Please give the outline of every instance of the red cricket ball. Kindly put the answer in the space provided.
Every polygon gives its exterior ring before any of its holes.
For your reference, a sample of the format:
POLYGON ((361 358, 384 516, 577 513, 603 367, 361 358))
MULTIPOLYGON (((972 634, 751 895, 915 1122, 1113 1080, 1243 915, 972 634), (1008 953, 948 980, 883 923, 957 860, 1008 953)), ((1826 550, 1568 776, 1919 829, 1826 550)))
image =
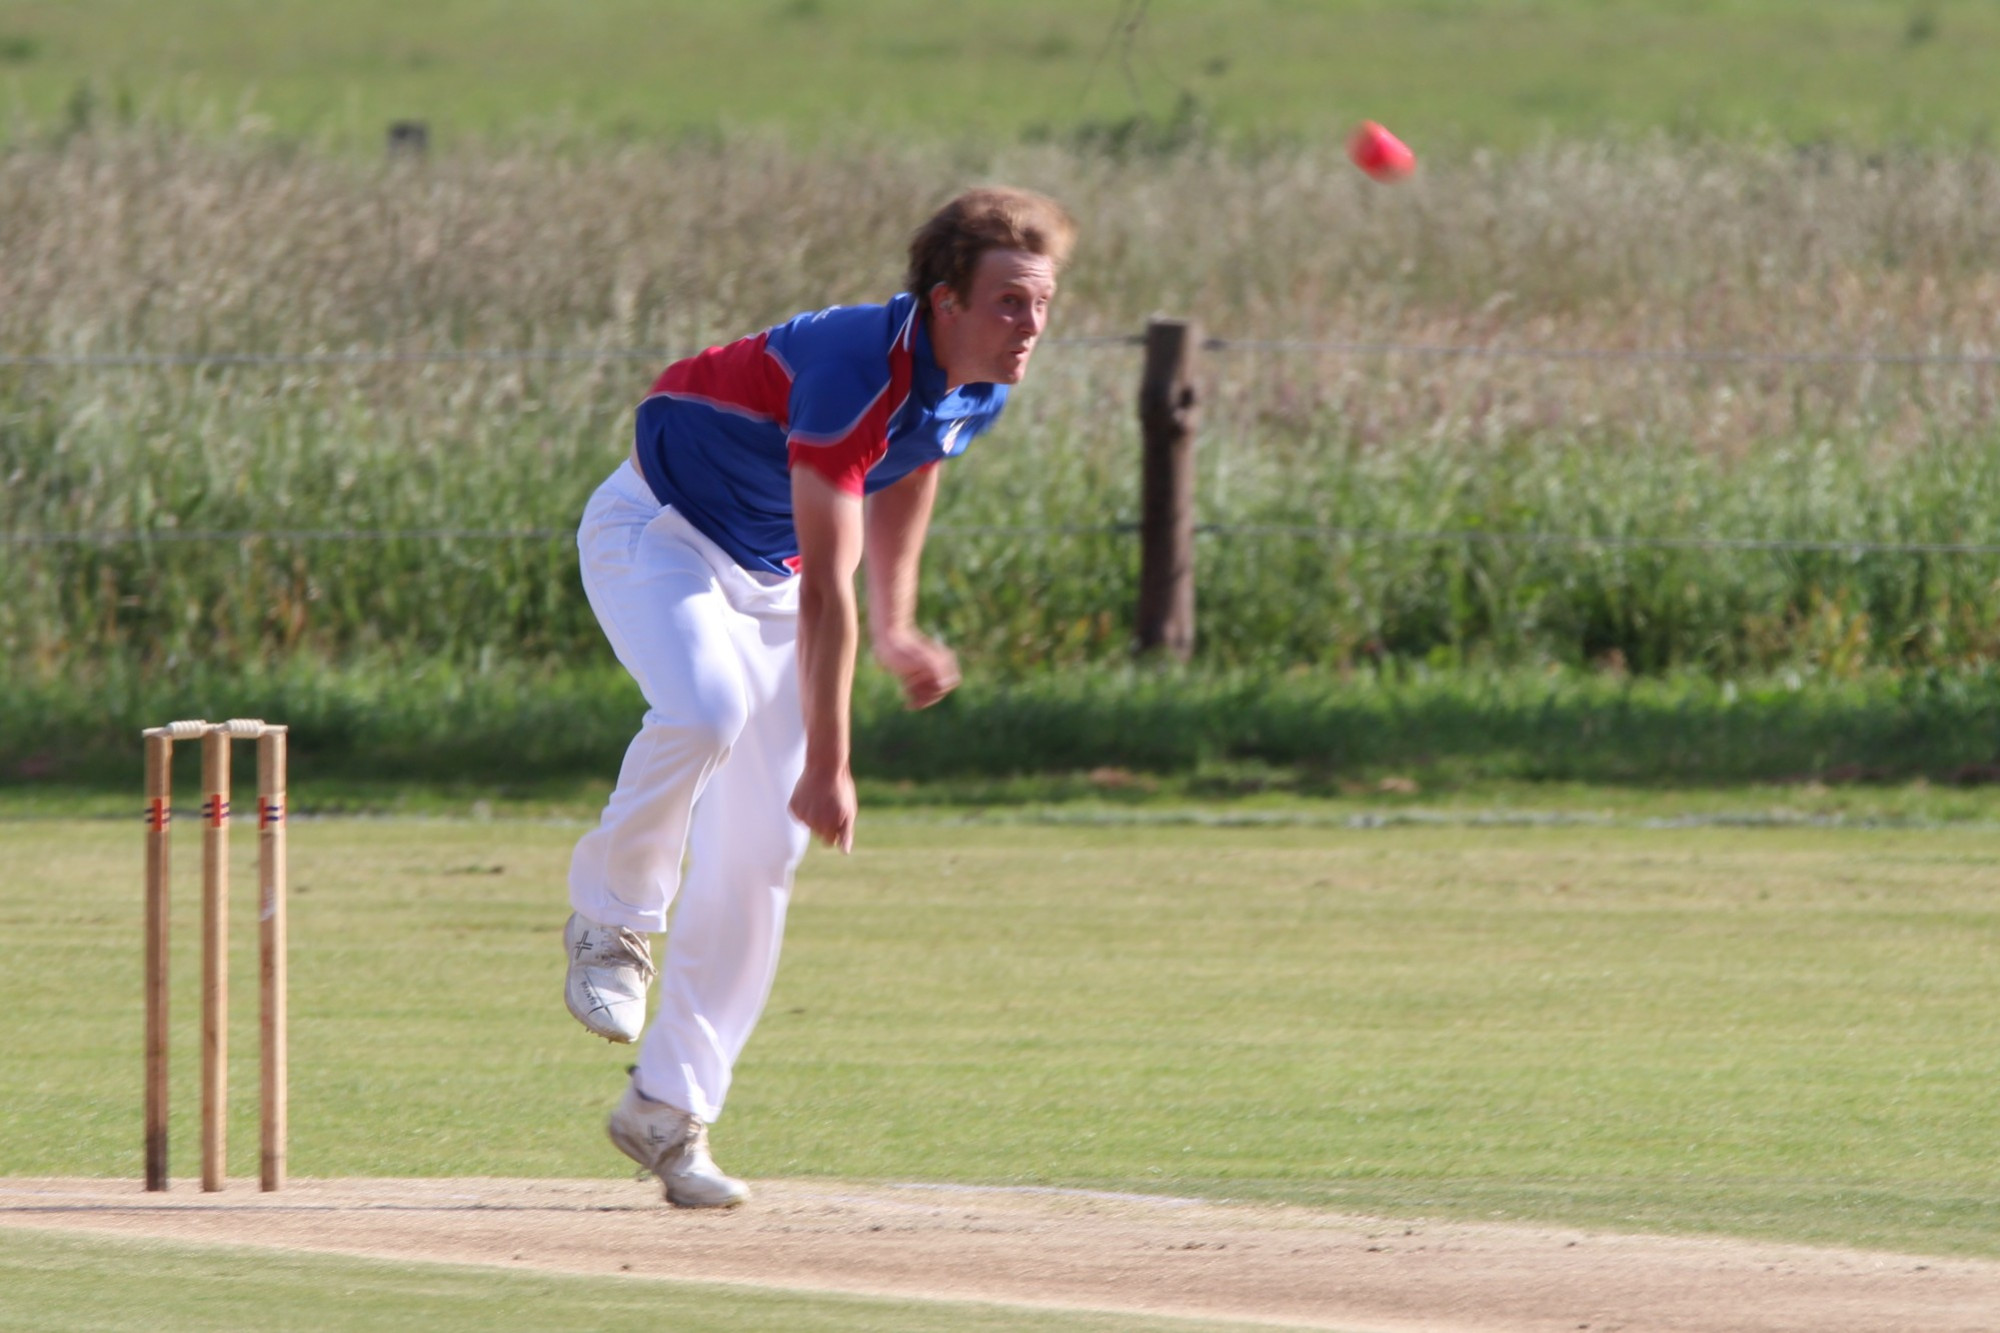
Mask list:
POLYGON ((1349 142, 1349 155, 1355 165, 1375 180, 1385 182, 1397 180, 1409 175, 1415 168, 1416 160, 1413 151, 1385 127, 1375 121, 1365 121, 1356 129, 1349 142))

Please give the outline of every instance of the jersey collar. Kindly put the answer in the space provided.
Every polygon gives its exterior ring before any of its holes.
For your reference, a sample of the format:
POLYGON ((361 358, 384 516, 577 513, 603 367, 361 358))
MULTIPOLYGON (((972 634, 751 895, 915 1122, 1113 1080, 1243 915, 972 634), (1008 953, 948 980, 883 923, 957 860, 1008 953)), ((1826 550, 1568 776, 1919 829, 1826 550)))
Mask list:
POLYGON ((946 393, 947 374, 936 358, 928 328, 928 321, 918 311, 912 338, 912 398, 926 410, 945 420, 994 413, 1007 399, 1007 386, 982 382, 969 383, 946 393))
POLYGON ((927 407, 935 407, 944 396, 947 382, 946 372, 936 358, 928 327, 928 321, 920 310, 915 315, 912 341, 913 361, 912 394, 927 407))

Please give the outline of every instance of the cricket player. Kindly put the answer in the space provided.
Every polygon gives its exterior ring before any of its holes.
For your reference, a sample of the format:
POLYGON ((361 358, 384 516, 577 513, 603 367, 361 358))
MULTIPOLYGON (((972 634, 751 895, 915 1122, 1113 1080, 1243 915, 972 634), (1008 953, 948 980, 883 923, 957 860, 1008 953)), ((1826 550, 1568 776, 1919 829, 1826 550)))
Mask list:
POLYGON ((883 304, 822 309, 669 366, 637 411, 634 451, 590 499, 579 530, 582 578, 594 614, 649 705, 598 825, 576 844, 569 876, 567 1008, 590 1032, 620 1043, 643 1038, 633 1079, 608 1121, 612 1142, 661 1178, 668 1201, 682 1207, 733 1207, 749 1190, 715 1165, 705 1139, 772 986, 794 871, 813 835, 845 852, 852 846, 857 804, 850 764, 850 695, 860 634, 854 575, 866 563, 871 650, 918 709, 936 702, 960 682, 954 654, 915 627, 920 560, 942 462, 961 453, 996 421, 1039 341, 1075 229, 1055 202, 1027 191, 991 188, 962 193, 917 230, 910 243, 907 289, 883 304), (647 935, 665 930, 674 903, 655 1020, 645 1029, 647 986, 656 974, 647 935))

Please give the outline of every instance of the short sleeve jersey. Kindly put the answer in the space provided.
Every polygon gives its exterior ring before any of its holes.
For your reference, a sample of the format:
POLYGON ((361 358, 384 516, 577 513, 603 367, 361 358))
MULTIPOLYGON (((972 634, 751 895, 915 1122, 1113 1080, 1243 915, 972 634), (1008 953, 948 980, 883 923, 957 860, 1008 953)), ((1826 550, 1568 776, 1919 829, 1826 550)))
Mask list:
POLYGON ((1007 387, 973 383, 949 392, 912 296, 904 293, 881 305, 835 307, 800 315, 764 332, 705 351, 668 367, 636 412, 637 457, 652 491, 748 570, 783 574, 797 572, 798 550, 791 501, 791 468, 808 466, 851 495, 869 495, 924 467, 956 455, 995 422, 1006 403, 1007 387))

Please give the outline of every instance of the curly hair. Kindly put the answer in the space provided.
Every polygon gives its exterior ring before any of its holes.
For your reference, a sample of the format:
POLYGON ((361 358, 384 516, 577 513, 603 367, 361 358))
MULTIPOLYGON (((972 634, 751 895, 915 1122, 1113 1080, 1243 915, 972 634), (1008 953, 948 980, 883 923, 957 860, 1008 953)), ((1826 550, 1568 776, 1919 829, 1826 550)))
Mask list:
POLYGON ((910 242, 906 286, 927 313, 929 293, 940 283, 963 299, 969 299, 973 273, 984 253, 996 249, 1013 249, 1048 258, 1059 272, 1068 258, 1075 236, 1075 223, 1057 202, 1036 192, 1004 187, 982 187, 959 194, 914 232, 910 242))

